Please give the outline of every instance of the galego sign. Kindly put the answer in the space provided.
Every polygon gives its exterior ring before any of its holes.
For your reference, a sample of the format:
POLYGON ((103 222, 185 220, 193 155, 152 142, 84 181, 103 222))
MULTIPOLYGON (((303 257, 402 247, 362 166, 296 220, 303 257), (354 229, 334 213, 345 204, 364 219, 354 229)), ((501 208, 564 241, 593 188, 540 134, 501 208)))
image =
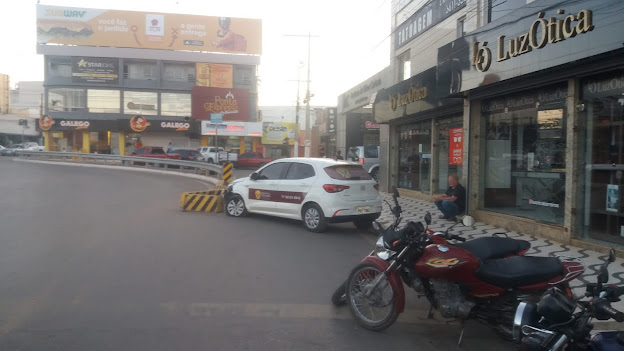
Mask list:
POLYGON ((161 122, 160 126, 164 129, 174 129, 177 131, 188 131, 190 127, 190 123, 184 122, 161 122))
POLYGON ((59 124, 60 124, 61 127, 72 127, 78 130, 81 129, 88 129, 90 125, 90 121, 74 120, 61 120, 59 124))

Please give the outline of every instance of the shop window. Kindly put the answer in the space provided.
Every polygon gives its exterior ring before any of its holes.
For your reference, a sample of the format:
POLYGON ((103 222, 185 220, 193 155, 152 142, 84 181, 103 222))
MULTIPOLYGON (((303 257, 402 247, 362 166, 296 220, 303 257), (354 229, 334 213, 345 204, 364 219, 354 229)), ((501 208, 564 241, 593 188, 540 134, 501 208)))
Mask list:
POLYGON ((157 67, 156 62, 134 62, 130 61, 124 63, 124 78, 134 80, 156 80, 158 75, 157 74, 157 67))
POLYGON ((430 192, 430 166, 432 154, 431 153, 431 121, 427 121, 419 123, 402 126, 399 129, 399 168, 398 173, 399 177, 398 186, 402 188, 424 192, 430 192))
POLYGON ((399 81, 402 81, 407 79, 411 77, 411 61, 410 52, 409 50, 401 54, 398 58, 397 56, 398 72, 398 77, 399 81))
POLYGON ((161 115, 166 116, 191 116, 191 94, 169 93, 161 93, 161 115))
POLYGON ((466 32, 465 28, 466 16, 463 16, 457 20, 457 34, 456 32, 457 38, 460 38, 464 36, 466 32))
POLYGON ((49 63, 49 68, 48 72, 51 77, 72 77, 72 67, 71 62, 53 61, 51 60, 49 63))
POLYGON ((585 209, 580 232, 587 237, 601 241, 606 241, 624 245, 624 97, 624 70, 590 78, 582 81, 581 112, 580 121, 588 123, 579 129, 580 135, 578 142, 585 152, 585 161, 582 165, 583 177, 577 189, 583 198, 579 205, 585 209))
POLYGON ((48 90, 48 109, 52 112, 80 112, 85 110, 86 96, 84 89, 68 88, 52 88, 48 90))
POLYGON ((164 63, 164 80, 169 81, 191 82, 195 82, 195 74, 196 76, 195 64, 186 64, 164 63))
POLYGON ((128 91, 124 91, 124 113, 127 114, 155 115, 157 114, 157 92, 128 91))
POLYGON ((481 156, 485 166, 482 170, 484 209, 561 225, 564 218, 566 155, 566 120, 564 106, 566 86, 558 86, 482 102, 482 108, 485 124, 484 152, 481 156))
POLYGON ((88 112, 93 113, 120 113, 120 99, 121 94, 119 90, 88 89, 87 92, 87 104, 88 112))
MULTIPOLYGON (((440 193, 444 193, 448 188, 448 176, 452 174, 457 174, 460 180, 462 179, 463 165, 461 164, 464 160, 454 160, 451 158, 452 150, 457 146, 457 142, 463 144, 461 140, 456 141, 451 139, 450 132, 463 127, 463 116, 458 116, 456 117, 440 119, 438 122, 438 129, 439 133, 438 142, 438 153, 437 188, 433 192, 440 193)), ((454 134, 453 138, 458 138, 458 136, 454 134)))

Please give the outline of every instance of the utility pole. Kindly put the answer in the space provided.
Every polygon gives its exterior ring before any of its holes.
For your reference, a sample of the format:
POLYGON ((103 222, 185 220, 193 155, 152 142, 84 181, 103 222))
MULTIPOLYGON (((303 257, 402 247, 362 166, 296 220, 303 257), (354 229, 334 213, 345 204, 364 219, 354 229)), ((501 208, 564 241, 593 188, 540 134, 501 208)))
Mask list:
MULTIPOLYGON (((319 36, 314 36, 309 33, 306 35, 286 35, 284 36, 303 37, 308 37, 308 52, 307 65, 306 96, 304 101, 306 104, 306 114, 305 139, 306 143, 305 148, 305 157, 310 157, 310 145, 309 145, 311 129, 310 126, 310 98, 315 95, 310 93, 310 69, 311 47, 311 38, 319 36)), ((297 124, 298 122, 298 114, 299 98, 297 101, 297 124)), ((295 150, 296 156, 298 153, 298 143, 296 142, 296 146, 295 150)), ((298 140, 298 134, 295 139, 298 140)))

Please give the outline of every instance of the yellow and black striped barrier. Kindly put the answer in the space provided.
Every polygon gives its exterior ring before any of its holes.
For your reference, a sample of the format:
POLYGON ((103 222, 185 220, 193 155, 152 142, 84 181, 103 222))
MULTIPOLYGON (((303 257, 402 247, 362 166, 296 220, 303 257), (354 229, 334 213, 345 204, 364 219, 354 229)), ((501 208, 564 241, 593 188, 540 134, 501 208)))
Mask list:
POLYGON ((223 181, 226 185, 230 183, 233 179, 233 164, 231 163, 225 163, 223 166, 223 172, 222 179, 223 181))
POLYGON ((223 201, 222 190, 207 190, 209 191, 186 192, 181 194, 180 203, 183 211, 206 212, 219 213, 223 212, 223 201))

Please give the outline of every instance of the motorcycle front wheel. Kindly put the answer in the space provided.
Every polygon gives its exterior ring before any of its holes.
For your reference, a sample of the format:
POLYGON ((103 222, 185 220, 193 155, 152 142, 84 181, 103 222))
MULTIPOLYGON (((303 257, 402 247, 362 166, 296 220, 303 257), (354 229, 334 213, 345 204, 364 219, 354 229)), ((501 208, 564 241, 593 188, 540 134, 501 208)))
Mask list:
POLYGON ((383 272, 376 268, 372 263, 366 262, 362 262, 353 269, 347 281, 346 292, 346 298, 350 308, 351 312, 358 324, 367 329, 375 331, 383 330, 389 327, 395 322, 398 317, 398 312, 396 306, 395 291, 385 276, 375 287, 371 285, 379 275, 383 275, 383 272))

